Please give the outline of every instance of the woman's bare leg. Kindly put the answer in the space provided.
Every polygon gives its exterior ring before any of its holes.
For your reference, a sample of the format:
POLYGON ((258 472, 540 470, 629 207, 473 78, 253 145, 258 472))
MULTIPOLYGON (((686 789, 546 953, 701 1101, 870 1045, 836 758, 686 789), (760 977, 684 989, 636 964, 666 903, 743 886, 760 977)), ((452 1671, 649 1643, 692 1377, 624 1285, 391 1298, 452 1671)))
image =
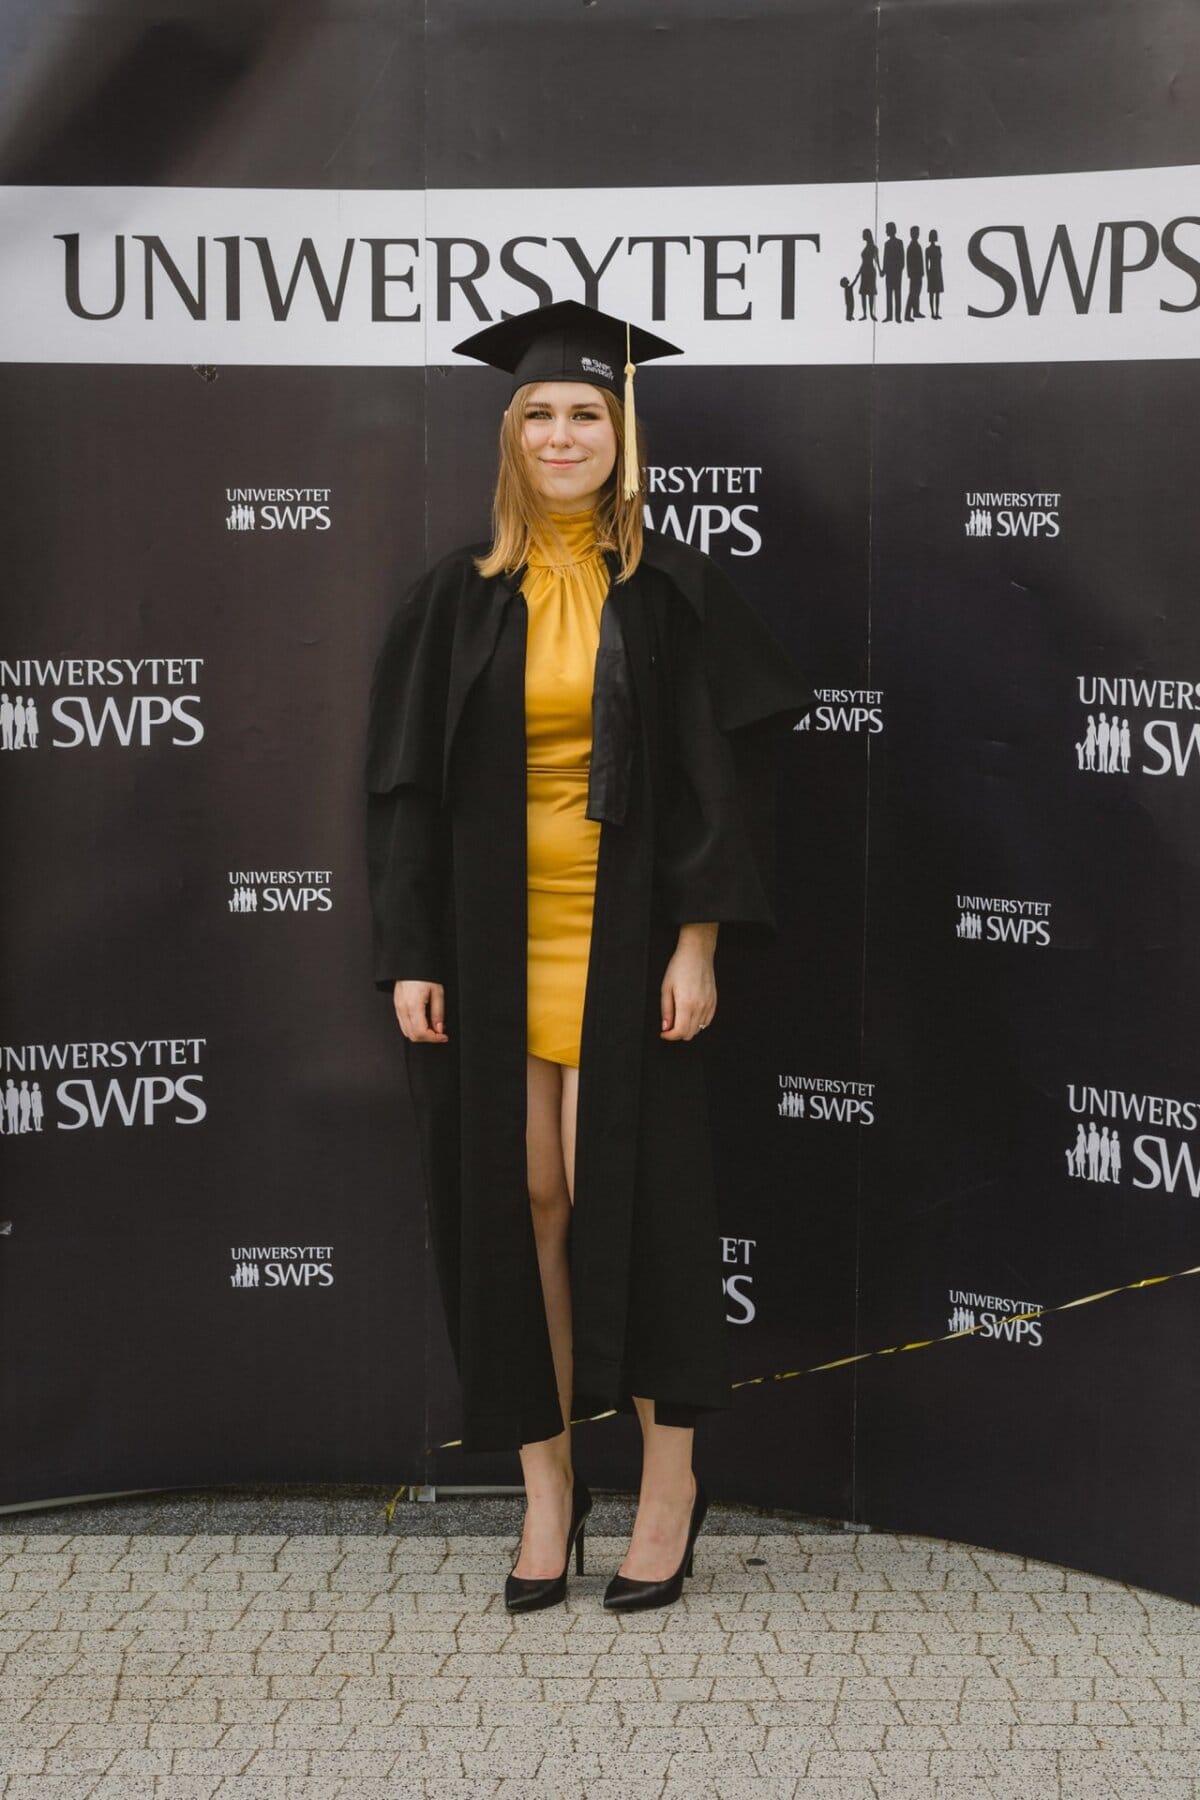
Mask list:
MULTIPOLYGON (((633 1579, 656 1580, 672 1575, 682 1559, 696 1490, 692 1469, 694 1428, 655 1424, 653 1400, 633 1396, 643 1433, 643 1465, 638 1509, 628 1553, 619 1572, 633 1579)), ((561 1068, 562 1086, 561 1139, 570 1195, 574 1196, 574 1171, 579 1069, 565 1065, 561 1068)))
POLYGON ((560 1116, 561 1146, 569 1195, 573 1204, 575 1183, 574 1178, 577 1106, 579 1079, 579 1068, 568 1065, 556 1065, 559 1069, 562 1090, 560 1116))
POLYGON ((673 1575, 683 1558, 696 1487, 692 1467, 694 1428, 655 1424, 653 1400, 633 1396, 643 1435, 643 1461, 638 1507, 628 1552, 618 1572, 634 1580, 661 1580, 673 1575))
POLYGON ((577 1087, 578 1070, 527 1053, 527 1158, 528 1182, 539 1267, 560 1403, 566 1428, 554 1437, 521 1446, 520 1455, 527 1496, 527 1506, 520 1554, 511 1572, 528 1580, 560 1574, 570 1522, 573 1485, 570 1427, 572 1386, 572 1328, 567 1241, 573 1194, 574 1156, 574 1106, 570 1110, 570 1142, 567 1146, 565 1089, 577 1087))
MULTIPOLYGON (((564 1077, 577 1077, 577 1070, 527 1054, 527 1167, 531 1208, 558 1391, 564 1419, 569 1422, 572 1385, 572 1326, 567 1247, 573 1192, 573 1149, 569 1168, 563 1140, 562 1113, 564 1077)), ((565 1462, 569 1467, 569 1446, 565 1462)))

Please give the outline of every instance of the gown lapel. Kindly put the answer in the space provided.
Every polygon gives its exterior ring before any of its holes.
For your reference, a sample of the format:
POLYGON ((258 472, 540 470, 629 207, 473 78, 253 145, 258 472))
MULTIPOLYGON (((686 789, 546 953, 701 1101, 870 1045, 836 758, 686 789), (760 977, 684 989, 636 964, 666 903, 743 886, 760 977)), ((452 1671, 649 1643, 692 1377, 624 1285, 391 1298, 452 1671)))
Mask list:
POLYGON ((467 696, 494 654, 507 607, 519 588, 526 568, 523 564, 517 571, 485 582, 477 578, 466 583, 459 600, 448 678, 442 766, 443 795, 448 792, 453 751, 467 696))

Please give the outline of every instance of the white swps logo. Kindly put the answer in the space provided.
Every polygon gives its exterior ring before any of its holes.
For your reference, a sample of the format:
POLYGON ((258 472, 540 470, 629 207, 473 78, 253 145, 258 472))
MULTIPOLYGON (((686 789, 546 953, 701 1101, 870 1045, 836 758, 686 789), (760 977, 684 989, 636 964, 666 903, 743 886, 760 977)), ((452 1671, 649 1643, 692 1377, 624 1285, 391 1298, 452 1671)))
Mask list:
POLYGON ((44 744, 55 749, 96 748, 103 744, 139 748, 165 743, 178 747, 193 747, 205 737, 198 688, 204 658, 154 657, 146 658, 32 658, 0 659, 0 748, 14 751, 44 744))
POLYGON ((332 1267, 332 1246, 298 1245, 251 1246, 231 1246, 231 1256, 234 1266, 229 1278, 232 1287, 239 1289, 272 1289, 330 1287, 335 1283, 332 1267))
POLYGON ((158 1040, 8 1045, 0 1046, 0 1069, 6 1080, 0 1093, 4 1135, 41 1134, 47 1126, 63 1132, 116 1124, 128 1127, 165 1124, 198 1125, 207 1115, 200 1064, 206 1039, 171 1038, 158 1040), (58 1113, 51 1113, 51 1102, 57 1102, 58 1113), (62 1079, 52 1082, 55 1071, 62 1079))
POLYGON ((695 546, 707 553, 714 542, 728 548, 731 557, 755 556, 761 549, 759 482, 763 466, 685 465, 647 465, 646 523, 663 535, 695 546))
POLYGON ((1188 681, 1154 678, 1080 676, 1076 678, 1077 699, 1084 710, 1073 749, 1078 772, 1119 775, 1184 776, 1200 764, 1200 685, 1188 681), (1184 715, 1180 718, 1162 716, 1172 713, 1184 715), (1137 713, 1156 715, 1139 719, 1137 713))
POLYGON ((281 531, 329 530, 332 523, 329 506, 331 490, 316 488, 241 488, 227 487, 224 494, 229 507, 224 522, 228 531, 241 532, 260 530, 266 534, 281 531))
POLYGON ((1051 943, 1049 924, 1050 902, 960 894, 956 896, 958 917, 955 927, 956 936, 963 940, 1045 947, 1051 943))
POLYGON ((810 709, 793 729, 803 731, 879 734, 883 729, 883 690, 822 688, 814 690, 817 705, 810 709))
POLYGON ((331 871, 307 869, 243 870, 228 871, 228 911, 239 914, 332 911, 331 871))
POLYGON ((875 1121, 875 1083, 802 1076, 780 1075, 777 1111, 781 1117, 847 1124, 872 1125, 875 1121))
POLYGON ((737 1308, 736 1312, 727 1309, 726 1318, 730 1324, 746 1325, 754 1320, 757 1311, 753 1293, 753 1274, 749 1265, 758 1240, 723 1235, 721 1239, 722 1261, 725 1265, 735 1264, 735 1272, 723 1276, 723 1291, 727 1301, 737 1308))
POLYGON ((1039 1347, 1043 1344, 1043 1329, 1041 1319, 1019 1317, 1024 1314, 1041 1314, 1044 1308, 1038 1303, 956 1289, 949 1289, 950 1310, 948 1332, 970 1331, 973 1336, 1016 1345, 1039 1347))
POLYGON ((967 491, 963 497, 967 510, 964 526, 965 535, 974 538, 1010 537, 1057 538, 1061 532, 1059 516, 1062 493, 1036 492, 1001 493, 967 491))
POLYGON ((1133 1188, 1200 1198, 1200 1155, 1188 1139, 1200 1125, 1200 1102, 1072 1084, 1067 1089, 1068 1106, 1074 1122, 1074 1135, 1064 1151, 1068 1176, 1094 1183, 1120 1185, 1127 1180, 1133 1188))

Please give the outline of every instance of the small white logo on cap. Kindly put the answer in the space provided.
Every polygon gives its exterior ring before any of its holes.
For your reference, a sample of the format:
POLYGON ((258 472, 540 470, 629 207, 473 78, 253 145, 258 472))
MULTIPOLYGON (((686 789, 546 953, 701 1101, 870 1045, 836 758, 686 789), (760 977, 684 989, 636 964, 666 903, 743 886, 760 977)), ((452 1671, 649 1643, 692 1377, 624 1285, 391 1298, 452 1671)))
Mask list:
POLYGON ((614 378, 611 365, 585 355, 581 358, 581 367, 589 372, 599 374, 610 380, 614 378))

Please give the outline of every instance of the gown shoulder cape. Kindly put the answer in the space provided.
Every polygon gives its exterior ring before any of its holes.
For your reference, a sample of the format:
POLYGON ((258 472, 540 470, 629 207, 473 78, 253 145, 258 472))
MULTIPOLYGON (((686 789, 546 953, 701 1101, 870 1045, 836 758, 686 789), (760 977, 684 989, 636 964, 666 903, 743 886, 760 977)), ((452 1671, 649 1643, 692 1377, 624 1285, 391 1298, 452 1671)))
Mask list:
MULTIPOLYGON (((683 922, 721 921, 721 929, 773 934, 773 745, 809 711, 815 696, 788 653, 713 558, 647 529, 639 568, 605 596, 595 668, 587 816, 602 822, 581 1038, 574 1197, 569 1238, 574 1348, 574 1416, 631 1407, 634 1394, 698 1412, 729 1405, 728 1349, 701 1033, 682 1041, 660 1039, 660 984, 683 922)), ((456 549, 422 574, 402 596, 375 664, 366 737, 367 851, 375 984, 388 994, 398 978, 443 984, 448 1044, 401 1043, 420 1144, 435 1265, 462 1394, 462 1447, 469 1452, 512 1448, 562 1431, 526 1178, 525 605, 520 570, 485 580, 473 566, 488 544, 456 549)))

